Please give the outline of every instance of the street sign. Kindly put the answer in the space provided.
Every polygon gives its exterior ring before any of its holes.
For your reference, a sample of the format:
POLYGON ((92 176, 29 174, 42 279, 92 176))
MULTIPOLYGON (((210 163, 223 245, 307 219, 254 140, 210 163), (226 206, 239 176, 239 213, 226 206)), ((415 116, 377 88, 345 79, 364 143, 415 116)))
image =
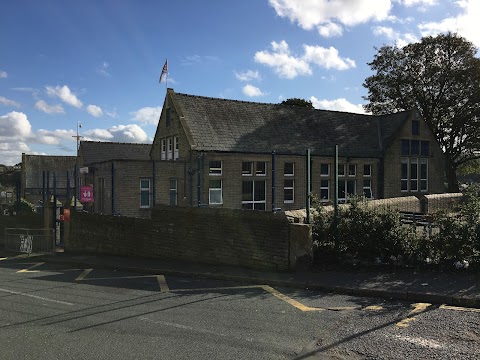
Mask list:
POLYGON ((85 174, 89 173, 89 168, 87 167, 83 167, 79 168, 80 175, 81 174, 85 174))
POLYGON ((80 202, 84 203, 93 202, 94 200, 93 194, 93 190, 91 186, 81 186, 80 189, 80 202))

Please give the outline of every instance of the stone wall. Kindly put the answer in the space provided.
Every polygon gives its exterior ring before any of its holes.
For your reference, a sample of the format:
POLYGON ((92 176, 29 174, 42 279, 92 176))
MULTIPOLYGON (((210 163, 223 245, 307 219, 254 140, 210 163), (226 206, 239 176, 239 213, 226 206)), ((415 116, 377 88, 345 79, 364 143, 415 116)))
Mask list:
MULTIPOLYGON (((289 258, 291 248, 298 248, 297 242, 306 242, 296 234, 294 240, 290 241, 290 224, 283 212, 276 213, 215 208, 180 207, 161 205, 153 209, 151 219, 145 219, 82 213, 72 213, 70 238, 65 242, 65 251, 74 251, 91 252, 125 256, 132 256, 175 259, 205 263, 235 265, 260 269, 286 270, 295 266, 289 258)), ((309 235, 308 231, 304 234, 309 235)))

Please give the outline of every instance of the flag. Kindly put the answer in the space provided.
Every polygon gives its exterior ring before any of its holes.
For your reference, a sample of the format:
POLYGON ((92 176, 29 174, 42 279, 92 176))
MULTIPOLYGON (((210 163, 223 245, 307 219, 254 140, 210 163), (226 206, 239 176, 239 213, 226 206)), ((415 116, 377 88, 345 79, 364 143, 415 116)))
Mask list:
POLYGON ((163 82, 162 81, 163 75, 166 74, 168 75, 168 59, 167 59, 164 65, 159 79, 159 83, 163 82))

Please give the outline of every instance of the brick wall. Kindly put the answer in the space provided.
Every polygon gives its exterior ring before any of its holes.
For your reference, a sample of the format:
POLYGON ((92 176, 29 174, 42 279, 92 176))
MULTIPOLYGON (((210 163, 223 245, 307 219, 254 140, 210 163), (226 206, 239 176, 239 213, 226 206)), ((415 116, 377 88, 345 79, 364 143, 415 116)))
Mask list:
POLYGON ((86 251, 125 256, 156 257, 217 264, 237 265, 247 267, 283 270, 289 267, 289 224, 284 213, 258 212, 216 208, 174 207, 161 205, 152 210, 152 220, 147 219, 120 217, 82 213, 72 213, 72 217, 70 237, 65 246, 66 251, 86 251))

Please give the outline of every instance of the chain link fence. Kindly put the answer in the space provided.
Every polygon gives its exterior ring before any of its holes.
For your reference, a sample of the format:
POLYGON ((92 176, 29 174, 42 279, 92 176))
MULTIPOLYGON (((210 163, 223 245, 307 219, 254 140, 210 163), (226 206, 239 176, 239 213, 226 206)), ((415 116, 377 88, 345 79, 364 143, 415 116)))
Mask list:
POLYGON ((5 228, 5 250, 9 251, 29 254, 34 253, 45 253, 47 254, 55 252, 55 248, 54 229, 39 229, 17 228, 5 228))

